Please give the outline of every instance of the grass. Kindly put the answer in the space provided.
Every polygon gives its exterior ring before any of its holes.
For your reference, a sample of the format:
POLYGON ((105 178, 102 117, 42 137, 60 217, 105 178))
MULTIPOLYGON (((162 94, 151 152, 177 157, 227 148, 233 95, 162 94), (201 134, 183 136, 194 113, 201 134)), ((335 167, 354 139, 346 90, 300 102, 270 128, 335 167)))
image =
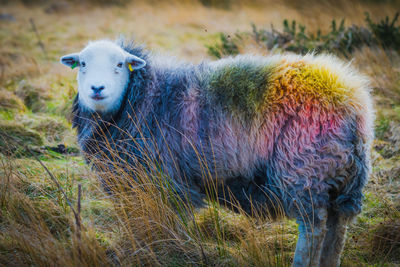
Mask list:
MULTIPOLYGON (((141 182, 128 192, 122 191, 113 199, 102 191, 97 176, 79 155, 61 154, 45 148, 61 145, 77 150, 75 135, 68 120, 68 115, 76 89, 75 72, 67 69, 57 62, 61 55, 80 50, 89 40, 101 38, 115 38, 121 33, 129 36, 133 34, 151 50, 162 52, 195 62, 212 58, 207 55, 207 45, 218 43, 220 31, 226 33, 227 40, 236 42, 237 34, 251 30, 252 22, 260 29, 267 29, 272 23, 276 30, 283 31, 282 18, 299 21, 311 32, 329 28, 333 20, 340 21, 345 18, 345 26, 365 24, 365 12, 369 12, 371 20, 378 23, 389 15, 389 25, 397 10, 396 1, 334 1, 313 1, 309 0, 276 2, 264 0, 247 3, 239 1, 181 1, 170 3, 155 0, 152 4, 139 1, 121 1, 122 5, 98 5, 96 1, 86 1, 78 5, 72 1, 66 1, 68 8, 57 13, 47 13, 50 3, 34 4, 10 3, 2 5, 2 12, 12 14, 16 21, 0 21, 0 132, 1 138, 0 171, 0 264, 16 266, 35 265, 78 265, 82 266, 111 265, 154 265, 177 266, 200 265, 227 266, 290 266, 297 237, 297 225, 291 220, 273 221, 267 218, 251 218, 243 214, 235 214, 210 201, 208 207, 198 211, 178 199, 170 198, 170 187, 159 179, 163 174, 140 172, 141 182), (40 164, 22 147, 14 145, 14 154, 2 151, 11 144, 4 133, 25 141, 29 147, 47 167, 63 189, 65 196, 54 183, 40 164), (46 53, 40 47, 29 18, 33 19, 46 53), (81 206, 78 224, 72 210, 78 211, 78 202, 81 206), (79 184, 81 188, 80 202, 78 195, 79 184)), ((377 114, 376 127, 377 132, 373 152, 373 171, 365 192, 364 210, 350 228, 343 256, 343 266, 398 266, 400 262, 399 224, 400 220, 400 57, 394 48, 362 46, 352 51, 351 57, 356 67, 371 78, 377 114)), ((242 40, 237 47, 238 52, 254 52, 269 55, 271 51, 251 40, 242 40)), ((128 176, 122 169, 119 177, 112 176, 112 182, 123 189, 128 176)))

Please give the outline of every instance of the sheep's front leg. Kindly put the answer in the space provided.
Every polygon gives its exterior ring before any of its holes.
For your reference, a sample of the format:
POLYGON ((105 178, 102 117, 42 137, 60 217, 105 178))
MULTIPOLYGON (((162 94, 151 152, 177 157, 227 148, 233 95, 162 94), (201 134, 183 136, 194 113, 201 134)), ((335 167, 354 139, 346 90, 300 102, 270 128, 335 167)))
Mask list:
POLYGON ((313 217, 311 214, 310 218, 299 218, 297 221, 299 225, 299 235, 297 243, 296 248, 293 265, 295 267, 305 266, 309 266, 314 267, 319 265, 323 243, 326 232, 327 210, 323 208, 316 210, 314 216, 316 216, 313 223, 313 217))
POLYGON ((346 233, 348 224, 350 220, 350 218, 344 216, 337 213, 333 211, 329 211, 327 225, 328 231, 325 237, 321 258, 320 267, 336 267, 340 265, 340 256, 344 246, 346 233))

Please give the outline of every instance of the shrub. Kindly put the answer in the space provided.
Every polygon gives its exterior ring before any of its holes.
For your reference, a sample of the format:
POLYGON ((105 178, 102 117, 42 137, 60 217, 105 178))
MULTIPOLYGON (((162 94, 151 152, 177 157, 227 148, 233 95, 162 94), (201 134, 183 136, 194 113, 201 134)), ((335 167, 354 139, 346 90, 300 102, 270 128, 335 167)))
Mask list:
POLYGON ((310 52, 329 52, 348 57, 357 49, 363 46, 376 46, 380 44, 387 48, 400 50, 400 26, 395 26, 399 16, 398 12, 391 22, 388 17, 376 23, 371 20, 368 13, 366 13, 366 19, 367 27, 355 25, 348 27, 345 26, 345 21, 341 20, 339 23, 335 20, 332 21, 329 33, 323 34, 320 29, 315 32, 306 32, 306 26, 298 23, 294 20, 290 22, 286 18, 283 22, 283 30, 279 31, 273 28, 270 30, 262 29, 258 29, 256 25, 252 25, 252 32, 237 33, 234 38, 229 38, 224 34, 220 34, 220 43, 211 46, 207 46, 209 54, 214 57, 220 58, 227 55, 234 55, 239 53, 239 47, 244 43, 243 41, 246 37, 250 36, 257 44, 270 50, 281 50, 304 54, 310 52))
POLYGON ((224 56, 222 55, 235 55, 239 53, 238 42, 238 40, 241 40, 242 38, 240 34, 235 34, 236 39, 232 39, 230 35, 225 35, 227 34, 220 33, 219 37, 221 41, 222 42, 213 46, 207 46, 209 54, 217 58, 220 58, 224 56))
POLYGON ((369 14, 366 12, 366 20, 368 27, 374 35, 379 42, 385 47, 392 48, 399 50, 400 48, 400 26, 394 26, 399 17, 399 11, 390 23, 388 15, 384 20, 382 20, 378 23, 374 23, 370 18, 369 14))

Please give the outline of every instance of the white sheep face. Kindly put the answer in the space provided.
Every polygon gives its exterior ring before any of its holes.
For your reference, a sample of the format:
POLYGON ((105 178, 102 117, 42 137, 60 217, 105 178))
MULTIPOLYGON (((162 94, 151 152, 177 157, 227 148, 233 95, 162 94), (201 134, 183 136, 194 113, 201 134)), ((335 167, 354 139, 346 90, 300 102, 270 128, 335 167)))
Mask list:
POLYGON ((77 76, 79 97, 79 104, 91 111, 106 113, 112 113, 119 109, 121 103, 129 80, 130 71, 134 71, 138 69, 142 68, 146 65, 145 61, 133 55, 128 53, 116 44, 110 41, 103 40, 90 43, 79 53, 70 54, 61 57, 61 63, 72 68, 79 67, 79 71, 77 76))

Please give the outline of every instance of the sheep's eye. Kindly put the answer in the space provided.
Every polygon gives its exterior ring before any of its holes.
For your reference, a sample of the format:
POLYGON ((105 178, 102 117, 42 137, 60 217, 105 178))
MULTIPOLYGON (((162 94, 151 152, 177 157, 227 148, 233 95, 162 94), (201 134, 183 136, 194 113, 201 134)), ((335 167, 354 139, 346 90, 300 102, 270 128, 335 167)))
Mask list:
POLYGON ((81 63, 82 68, 83 67, 87 66, 86 65, 86 64, 83 60, 81 63))
POLYGON ((118 63, 117 67, 121 68, 123 64, 121 61, 120 63, 118 63))

